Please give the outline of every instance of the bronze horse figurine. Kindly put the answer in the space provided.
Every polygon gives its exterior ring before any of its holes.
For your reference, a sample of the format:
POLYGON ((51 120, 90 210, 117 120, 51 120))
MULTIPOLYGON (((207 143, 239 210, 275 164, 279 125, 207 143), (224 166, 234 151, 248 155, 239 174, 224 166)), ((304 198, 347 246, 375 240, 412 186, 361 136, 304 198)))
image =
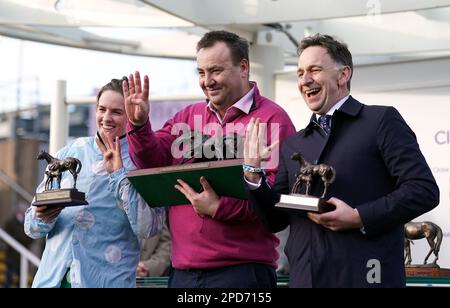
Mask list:
POLYGON ((183 156, 182 164, 192 160, 192 162, 201 162, 221 160, 229 159, 242 158, 243 156, 243 138, 236 133, 225 135, 222 139, 218 139, 206 134, 203 134, 197 131, 191 131, 182 135, 175 141, 176 146, 182 145, 188 145, 188 149, 183 156))
POLYGON ((62 160, 60 160, 52 156, 42 149, 38 154, 37 159, 40 160, 46 160, 48 164, 48 170, 44 173, 48 176, 45 185, 45 190, 51 190, 53 185, 53 178, 57 178, 58 187, 60 190, 61 186, 61 178, 63 172, 68 171, 72 174, 74 181, 73 189, 76 189, 77 176, 80 171, 82 166, 81 161, 76 158, 72 157, 68 157, 62 160))
POLYGON ((404 225, 405 238, 404 242, 405 248, 405 264, 410 265, 412 261, 410 244, 413 240, 425 238, 430 246, 430 249, 424 260, 423 264, 426 265, 431 253, 434 253, 435 258, 432 264, 437 267, 438 256, 443 235, 441 228, 437 225, 431 222, 426 221, 424 222, 410 222, 404 225))
POLYGON ((325 164, 321 164, 315 165, 310 163, 304 159, 300 153, 294 153, 291 157, 292 160, 298 161, 300 165, 300 169, 299 174, 296 175, 297 178, 294 184, 291 193, 297 193, 303 183, 307 184, 306 185, 306 195, 309 195, 309 192, 312 180, 314 176, 319 176, 324 184, 324 190, 322 194, 321 199, 325 197, 329 185, 333 183, 335 179, 336 175, 334 168, 325 164))

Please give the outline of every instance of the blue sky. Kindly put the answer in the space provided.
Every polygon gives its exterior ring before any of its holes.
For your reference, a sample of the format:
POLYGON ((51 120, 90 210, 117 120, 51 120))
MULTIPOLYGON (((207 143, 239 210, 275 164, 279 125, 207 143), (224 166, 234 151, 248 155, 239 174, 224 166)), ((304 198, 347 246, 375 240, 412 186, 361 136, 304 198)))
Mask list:
POLYGON ((7 111, 17 108, 18 104, 22 108, 28 107, 38 101, 42 103, 48 103, 51 98, 54 81, 60 79, 67 80, 68 97, 92 95, 95 89, 106 83, 112 78, 119 78, 137 70, 150 75, 150 93, 156 95, 201 94, 197 81, 196 63, 193 61, 131 56, 65 47, 19 40, 0 36, 0 65, 2 74, 0 76, 0 112, 7 111), (21 85, 18 95, 17 84, 21 85))

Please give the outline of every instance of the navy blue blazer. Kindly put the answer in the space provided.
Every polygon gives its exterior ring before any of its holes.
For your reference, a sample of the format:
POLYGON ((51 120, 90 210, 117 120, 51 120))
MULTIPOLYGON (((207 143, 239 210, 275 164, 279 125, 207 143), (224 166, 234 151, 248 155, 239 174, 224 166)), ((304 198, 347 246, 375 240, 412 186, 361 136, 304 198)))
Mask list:
MULTIPOLYGON (((418 146, 415 135, 395 108, 383 106, 366 106, 351 97, 333 115, 330 135, 326 135, 318 124, 314 114, 306 128, 286 139, 282 145, 279 167, 275 184, 271 190, 265 182, 256 190, 248 191, 250 201, 261 220, 274 233, 290 225, 290 233, 285 249, 290 265, 290 287, 405 287, 404 254, 404 238, 403 225, 418 216, 434 208, 439 202, 439 190, 432 174, 418 146), (325 198, 337 197, 358 210, 364 225, 365 235, 358 229, 335 232, 316 224, 307 218, 304 211, 273 208, 279 198, 279 193, 288 194, 295 181, 295 175, 299 169, 299 163, 290 159, 293 152, 301 152, 305 159, 313 163, 324 163, 334 167, 337 175, 335 181, 330 187, 325 198), (373 266, 371 260, 380 261, 381 283, 369 283, 368 277, 373 266)), ((312 195, 320 196, 323 188, 319 180, 314 181, 311 189, 312 195)))

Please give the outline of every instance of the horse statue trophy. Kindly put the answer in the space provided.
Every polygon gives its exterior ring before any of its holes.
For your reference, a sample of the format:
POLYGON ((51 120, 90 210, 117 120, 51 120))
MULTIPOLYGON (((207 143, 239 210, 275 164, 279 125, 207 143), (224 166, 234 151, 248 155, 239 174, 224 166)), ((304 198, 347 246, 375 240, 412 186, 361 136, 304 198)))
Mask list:
POLYGON ((223 160, 243 158, 243 148, 244 142, 242 137, 236 133, 226 135, 222 138, 216 138, 206 134, 196 131, 191 131, 184 134, 175 140, 174 144, 175 148, 181 145, 187 149, 184 151, 182 164, 189 162, 196 163, 200 162, 219 161, 223 160))
POLYGON ((77 177, 81 170, 82 164, 79 159, 72 157, 68 157, 61 160, 54 157, 42 149, 37 156, 37 160, 45 160, 48 165, 45 172, 45 178, 46 176, 44 191, 36 194, 33 204, 35 206, 41 206, 62 207, 80 205, 86 205, 88 204, 85 198, 85 193, 78 191, 76 187, 77 177), (73 184, 72 188, 61 188, 61 184, 62 176, 64 171, 69 171, 73 179, 73 184), (57 189, 53 188, 55 178, 56 179, 57 189))
POLYGON ((443 237, 442 229, 435 223, 427 221, 421 222, 409 222, 404 225, 404 230, 405 236, 404 241, 405 263, 406 271, 408 276, 450 276, 450 269, 442 269, 437 263, 439 256, 439 252, 443 237), (423 239, 425 238, 429 246, 429 250, 422 263, 423 264, 412 264, 411 249, 411 244, 414 244, 413 240, 423 239), (430 263, 427 262, 432 254, 434 254, 434 260, 430 263))
POLYGON ((298 209, 316 212, 325 212, 332 211, 336 208, 324 200, 329 187, 334 181, 336 177, 336 173, 334 168, 325 164, 312 164, 303 158, 302 153, 294 153, 291 157, 291 159, 299 162, 299 171, 296 175, 296 179, 289 195, 282 194, 280 198, 280 202, 275 205, 278 207, 298 209), (314 181, 318 179, 323 185, 323 190, 320 197, 310 195, 310 191, 314 181), (300 190, 305 186, 305 194, 300 194, 300 190))

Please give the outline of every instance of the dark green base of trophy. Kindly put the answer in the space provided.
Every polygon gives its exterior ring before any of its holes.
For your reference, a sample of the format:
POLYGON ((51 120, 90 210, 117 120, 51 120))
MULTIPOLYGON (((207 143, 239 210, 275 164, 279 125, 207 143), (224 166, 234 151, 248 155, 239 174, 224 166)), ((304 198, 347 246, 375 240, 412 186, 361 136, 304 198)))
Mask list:
POLYGON ((45 191, 41 193, 37 193, 33 205, 34 206, 63 207, 83 205, 88 205, 88 203, 85 199, 85 192, 80 192, 76 189, 59 189, 55 190, 45 191))

